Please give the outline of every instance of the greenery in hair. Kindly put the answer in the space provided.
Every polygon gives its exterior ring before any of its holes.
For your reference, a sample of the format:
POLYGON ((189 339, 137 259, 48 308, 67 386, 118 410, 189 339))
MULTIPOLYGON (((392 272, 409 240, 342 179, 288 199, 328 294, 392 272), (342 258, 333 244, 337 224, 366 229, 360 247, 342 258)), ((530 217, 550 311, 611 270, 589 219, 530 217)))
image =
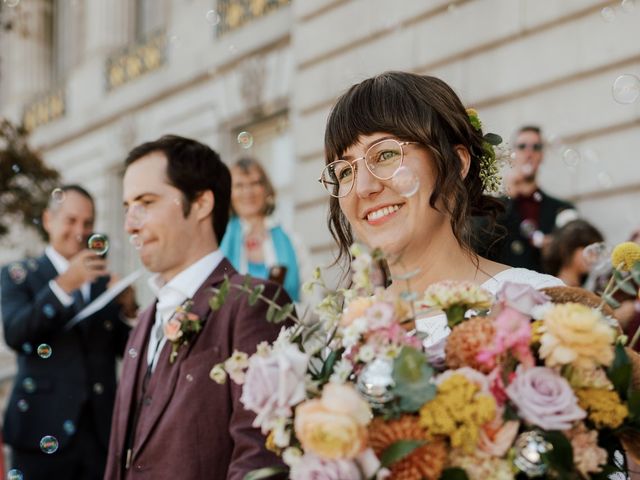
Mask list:
MULTIPOLYGON (((483 151, 480 160, 480 170, 479 175, 483 185, 483 189, 485 193, 495 193, 499 191, 502 183, 502 178, 500 173, 498 157, 495 149, 502 143, 502 139, 499 135, 492 133, 488 133, 483 136, 483 151)), ((470 122, 474 129, 480 132, 482 131, 482 124, 475 109, 470 108, 466 110, 468 115, 470 122)))

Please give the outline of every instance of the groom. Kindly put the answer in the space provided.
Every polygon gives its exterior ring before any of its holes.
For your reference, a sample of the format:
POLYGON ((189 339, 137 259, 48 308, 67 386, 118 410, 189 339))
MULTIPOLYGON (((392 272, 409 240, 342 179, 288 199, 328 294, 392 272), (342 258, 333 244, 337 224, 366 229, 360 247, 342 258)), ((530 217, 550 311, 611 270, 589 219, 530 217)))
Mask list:
MULTIPOLYGON (((116 398, 105 480, 135 479, 172 480, 179 479, 192 480, 207 478, 241 480, 250 470, 278 463, 277 458, 265 449, 265 440, 257 429, 252 428, 253 414, 245 410, 240 402, 241 388, 234 384, 219 385, 208 377, 212 366, 226 359, 236 350, 252 353, 260 341, 274 341, 281 327, 267 322, 265 302, 250 306, 245 295, 232 287, 224 305, 214 313, 208 305, 212 287, 220 286, 226 275, 236 285, 244 281, 217 248, 228 223, 231 183, 229 170, 212 149, 193 140, 176 136, 165 136, 155 141, 142 144, 131 151, 125 163, 124 187, 125 227, 137 246, 143 264, 154 274, 149 283, 158 300, 142 313, 126 347, 122 376, 116 398), (165 337, 164 328, 170 318, 176 321, 175 311, 188 299, 194 300, 191 311, 202 323, 202 329, 186 343, 176 340, 178 346, 175 358, 171 355, 173 344, 165 337)), ((277 286, 268 283, 264 294, 273 297, 277 286)), ((278 303, 290 301, 283 292, 277 299, 278 303)))

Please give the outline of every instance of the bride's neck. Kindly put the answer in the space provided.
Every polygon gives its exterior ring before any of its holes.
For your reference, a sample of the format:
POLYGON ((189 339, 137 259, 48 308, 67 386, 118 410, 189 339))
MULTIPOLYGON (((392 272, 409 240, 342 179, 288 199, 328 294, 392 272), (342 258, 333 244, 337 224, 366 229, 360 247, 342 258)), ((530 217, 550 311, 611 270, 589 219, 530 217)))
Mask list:
POLYGON ((434 239, 422 248, 407 249, 398 259, 390 261, 389 267, 394 283, 388 288, 397 293, 409 290, 419 294, 432 284, 443 280, 472 281, 485 280, 479 277, 478 260, 471 253, 461 247, 453 236, 451 238, 439 240, 434 239))

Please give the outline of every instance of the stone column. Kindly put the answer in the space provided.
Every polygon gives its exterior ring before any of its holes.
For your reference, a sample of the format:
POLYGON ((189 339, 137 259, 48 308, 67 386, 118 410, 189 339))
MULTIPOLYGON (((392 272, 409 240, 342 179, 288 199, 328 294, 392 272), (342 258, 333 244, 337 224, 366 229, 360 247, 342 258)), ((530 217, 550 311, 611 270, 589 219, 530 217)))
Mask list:
POLYGON ((86 41, 85 58, 90 58, 94 55, 108 54, 119 47, 125 46, 134 40, 135 32, 135 1, 127 0, 86 0, 86 41))

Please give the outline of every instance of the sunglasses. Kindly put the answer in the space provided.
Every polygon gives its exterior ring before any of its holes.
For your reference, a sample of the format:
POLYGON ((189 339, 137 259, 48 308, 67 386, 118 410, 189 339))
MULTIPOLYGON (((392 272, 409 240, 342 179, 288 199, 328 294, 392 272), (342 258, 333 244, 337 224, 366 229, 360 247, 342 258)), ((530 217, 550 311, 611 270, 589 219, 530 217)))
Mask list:
POLYGON ((520 143, 516 145, 516 148, 521 151, 528 149, 526 148, 531 148, 534 152, 539 152, 543 150, 543 144, 541 143, 536 143, 530 144, 524 143, 520 143))

